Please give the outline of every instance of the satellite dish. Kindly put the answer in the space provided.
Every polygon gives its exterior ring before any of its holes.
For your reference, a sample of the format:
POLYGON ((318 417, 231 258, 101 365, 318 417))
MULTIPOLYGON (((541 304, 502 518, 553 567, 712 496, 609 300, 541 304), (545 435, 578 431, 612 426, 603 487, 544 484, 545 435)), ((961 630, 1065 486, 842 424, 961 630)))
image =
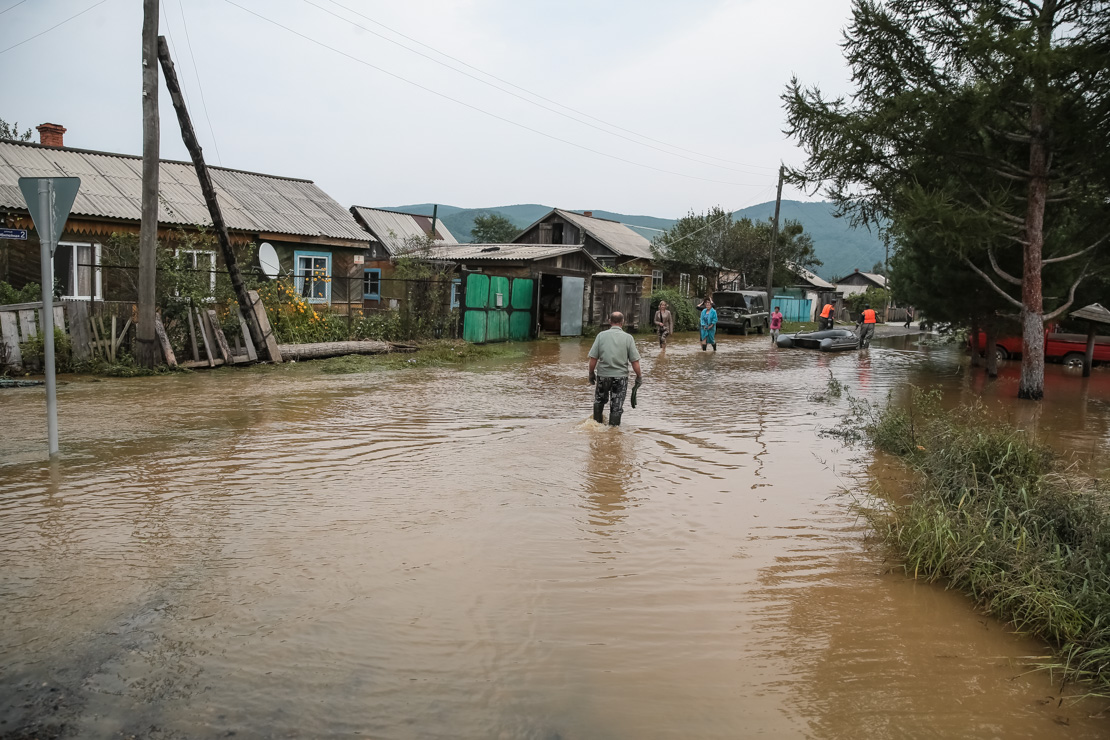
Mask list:
POLYGON ((263 272, 268 278, 273 279, 278 276, 280 269, 280 265, 277 253, 273 246, 267 242, 263 242, 259 247, 258 256, 259 264, 263 272))

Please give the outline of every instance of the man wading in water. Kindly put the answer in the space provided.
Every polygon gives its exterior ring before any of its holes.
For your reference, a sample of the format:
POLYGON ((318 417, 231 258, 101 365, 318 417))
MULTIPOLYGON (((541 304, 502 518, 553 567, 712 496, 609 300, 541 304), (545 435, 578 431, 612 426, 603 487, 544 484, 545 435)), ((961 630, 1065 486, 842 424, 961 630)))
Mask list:
POLYGON ((603 424, 603 412, 607 402, 610 407, 609 425, 619 427, 628 386, 628 368, 630 363, 636 375, 636 389, 643 383, 639 354, 635 346, 634 338, 622 330, 624 315, 620 312, 613 312, 610 317, 610 328, 598 334, 589 353, 589 382, 596 385, 592 419, 603 424))

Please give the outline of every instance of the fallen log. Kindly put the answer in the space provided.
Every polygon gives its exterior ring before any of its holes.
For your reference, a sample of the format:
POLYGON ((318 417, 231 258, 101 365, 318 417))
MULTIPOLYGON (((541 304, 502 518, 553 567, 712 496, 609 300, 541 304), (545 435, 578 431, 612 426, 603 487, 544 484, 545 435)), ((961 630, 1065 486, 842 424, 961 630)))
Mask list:
POLYGON ((416 347, 409 345, 404 345, 381 341, 341 341, 337 342, 302 344, 283 344, 279 345, 281 356, 285 361, 294 360, 320 359, 338 356, 356 354, 364 355, 383 354, 393 352, 408 352, 415 351, 416 347))

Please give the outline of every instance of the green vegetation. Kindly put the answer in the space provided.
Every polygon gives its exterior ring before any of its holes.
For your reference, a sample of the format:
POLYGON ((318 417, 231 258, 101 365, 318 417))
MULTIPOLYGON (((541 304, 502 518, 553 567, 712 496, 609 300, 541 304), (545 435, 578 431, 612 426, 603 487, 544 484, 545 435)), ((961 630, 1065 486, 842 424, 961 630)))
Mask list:
POLYGON ((458 341, 444 341, 424 344, 414 353, 394 353, 379 355, 348 355, 319 361, 320 371, 329 374, 349 374, 385 370, 459 366, 483 360, 517 358, 526 355, 523 349, 511 343, 488 345, 476 345, 458 341))
POLYGON ((675 332, 691 331, 699 329, 699 316, 696 308, 689 298, 684 296, 677 288, 666 287, 652 291, 650 302, 650 315, 642 324, 649 330, 654 331, 653 317, 661 301, 666 301, 674 317, 675 332))
POLYGON ((498 214, 489 213, 474 217, 473 225, 470 231, 473 243, 509 243, 520 231, 511 220, 498 214))
POLYGON ((8 283, 0 280, 0 305, 6 305, 36 302, 42 300, 40 285, 37 283, 30 283, 26 285, 21 289, 17 290, 8 283))
POLYGON ((1110 486, 1107 481, 1081 475, 1065 458, 1033 440, 1029 434, 991 417, 981 404, 952 410, 941 407, 939 391, 914 390, 909 406, 875 408, 854 398, 845 436, 857 434, 881 450, 905 460, 917 477, 910 493, 890 499, 874 498, 865 513, 875 530, 901 556, 906 573, 930 581, 942 581, 968 594, 989 613, 1013 623, 1018 630, 1044 638, 1057 649, 1058 659, 1042 667, 1061 670, 1065 679, 1089 679, 1096 691, 1110 696, 1110 486))
POLYGON ((0 139, 20 141, 31 141, 33 134, 32 129, 28 128, 21 132, 19 130, 19 123, 8 124, 5 120, 0 119, 0 139))
POLYGON ((855 315, 861 314, 865 306, 869 306, 876 311, 881 321, 890 300, 890 291, 876 286, 870 286, 863 292, 851 295, 845 299, 845 303, 851 313, 855 315))

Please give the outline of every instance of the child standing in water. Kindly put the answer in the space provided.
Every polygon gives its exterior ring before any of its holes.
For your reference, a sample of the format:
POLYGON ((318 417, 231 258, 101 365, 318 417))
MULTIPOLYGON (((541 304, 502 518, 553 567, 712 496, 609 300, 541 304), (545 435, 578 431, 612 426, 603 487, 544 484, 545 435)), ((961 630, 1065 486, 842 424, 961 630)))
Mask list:
POLYGON ((780 307, 776 306, 770 318, 770 322, 769 326, 771 336, 772 344, 776 344, 779 335, 783 320, 783 316, 780 311, 780 307))
POLYGON ((669 311, 669 307, 667 301, 660 301, 658 309, 654 317, 654 321, 659 337, 659 342, 661 349, 666 347, 667 338, 674 330, 674 321, 673 314, 669 311))
POLYGON ((717 313, 713 307, 713 303, 711 299, 707 297, 704 302, 700 318, 701 342, 701 346, 703 351, 707 350, 707 345, 712 345, 714 352, 718 349, 715 340, 715 331, 718 319, 717 313))

